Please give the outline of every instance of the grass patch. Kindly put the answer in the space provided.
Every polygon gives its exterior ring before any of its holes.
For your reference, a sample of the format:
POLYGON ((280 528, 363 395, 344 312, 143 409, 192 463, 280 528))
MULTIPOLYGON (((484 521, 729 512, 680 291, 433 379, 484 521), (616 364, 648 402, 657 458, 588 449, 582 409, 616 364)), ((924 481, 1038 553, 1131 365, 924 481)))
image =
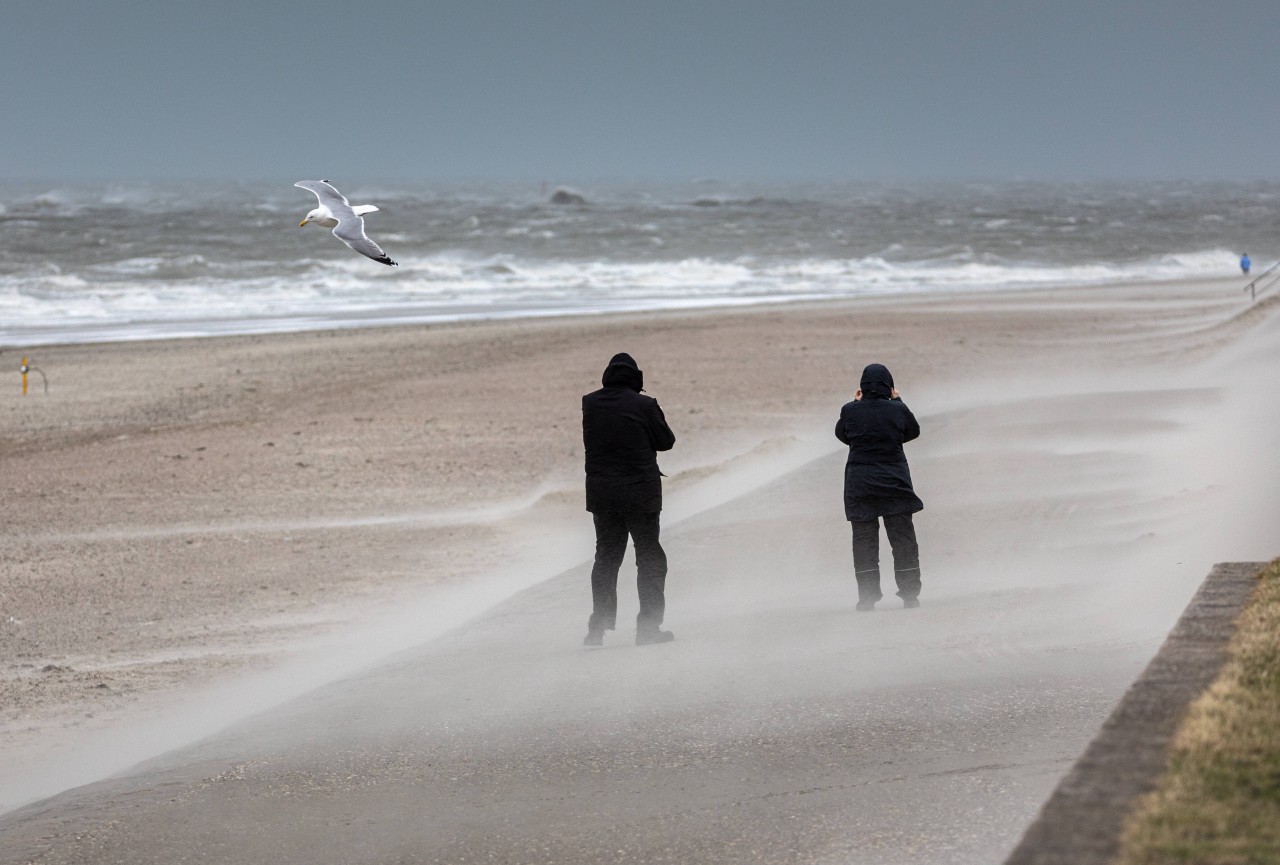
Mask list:
POLYGON ((1144 798, 1127 822, 1118 865, 1165 865, 1172 862, 1204 865, 1280 865, 1280 562, 1279 558, 1264 569, 1253 597, 1239 619, 1237 631, 1228 646, 1229 660, 1214 684, 1192 704, 1172 743, 1169 764, 1157 790, 1144 798))

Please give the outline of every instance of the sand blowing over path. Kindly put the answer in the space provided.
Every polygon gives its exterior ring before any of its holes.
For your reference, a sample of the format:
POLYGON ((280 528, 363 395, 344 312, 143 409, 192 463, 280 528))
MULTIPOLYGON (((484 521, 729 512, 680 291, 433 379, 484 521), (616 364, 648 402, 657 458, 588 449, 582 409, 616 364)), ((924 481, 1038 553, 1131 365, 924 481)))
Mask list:
MULTIPOLYGON (((117 695, 108 710, 171 750, 135 768, 0 818, 0 860, 173 862, 742 861, 992 862, 1007 851, 1155 648, 1213 561, 1273 557, 1280 406, 1266 388, 1280 373, 1280 343, 1269 307, 1247 312, 1220 285, 1186 285, 866 302, 724 314, 389 331, 144 346, 179 391, 153 400, 74 393, 35 412, 14 400, 2 408, 19 423, 14 452, 0 460, 7 482, 34 503, 22 530, 6 538, 6 605, 36 611, 6 633, 6 692, 31 694, 6 724, 6 760, 56 772, 50 739, 72 755, 118 737, 116 724, 69 728, 92 698, 22 664, 66 666, 117 695), (576 401, 616 346, 637 356, 679 439, 667 470, 668 619, 677 642, 638 650, 620 631, 599 651, 583 651, 591 529, 577 494, 576 401), (857 614, 840 490, 843 452, 829 432, 856 372, 869 359, 887 363, 925 431, 907 450, 919 494, 924 607, 857 614), (245 397, 227 365, 248 352, 271 360, 267 399, 245 397), (375 356, 395 366, 376 386, 336 362, 375 356), (164 603, 164 639, 139 620, 164 603), (191 683, 225 667, 215 698, 191 683), (46 487, 30 466, 38 458, 60 470, 46 487), (205 378, 199 396, 179 384, 195 369, 205 378), (197 706, 218 706, 223 715, 190 724, 197 706), (140 706, 166 707, 150 729, 140 706), (36 604, 34 580, 59 589, 36 604)), ((67 366, 122 375, 133 354, 113 347, 66 349, 67 366)), ((620 623, 636 611, 625 563, 620 623)))

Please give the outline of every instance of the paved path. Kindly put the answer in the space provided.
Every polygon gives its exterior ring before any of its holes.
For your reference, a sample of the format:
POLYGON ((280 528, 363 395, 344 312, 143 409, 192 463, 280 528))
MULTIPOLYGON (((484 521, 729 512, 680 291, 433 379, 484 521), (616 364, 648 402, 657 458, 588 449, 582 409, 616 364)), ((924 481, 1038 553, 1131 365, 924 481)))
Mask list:
POLYGON ((771 861, 986 862, 1009 848, 1151 651, 1142 641, 1087 638, 1085 588, 1008 589, 961 596, 934 590, 920 610, 904 611, 891 595, 874 614, 854 614, 843 532, 808 492, 841 467, 836 454, 746 498, 671 527, 673 644, 636 649, 624 630, 611 634, 604 650, 582 650, 585 566, 526 592, 449 636, 118 777, 0 819, 6 861, 170 863, 543 862, 726 862, 771 861), (781 521, 760 517, 763 501, 783 505, 793 518, 781 521), (779 555, 785 549, 826 549, 822 554, 779 555))
POLYGON ((1124 823, 1140 797, 1154 789, 1167 765, 1168 747, 1188 707, 1214 682, 1227 660, 1226 647, 1235 631, 1234 623, 1256 589, 1258 573, 1267 563, 1220 563, 1211 572, 1163 646, 1108 719, 1100 733, 1060 784, 1005 865, 1106 865, 1119 854, 1124 823))
MULTIPOLYGON (((675 643, 636 649, 624 628, 593 652, 579 646, 588 609, 586 563, 520 593, 454 631, 126 772, 0 817, 0 861, 54 863, 447 863, 754 862, 988 863, 1002 860, 1154 652, 1208 568, 1209 543, 1225 530, 1205 501, 1238 494, 1222 472, 1208 494, 1187 482, 1199 436, 1170 436, 1181 424, 1213 421, 1188 394, 1172 389, 1140 395, 1042 395, 925 419, 936 435, 912 450, 912 466, 932 505, 919 517, 926 568, 922 609, 905 612, 891 593, 874 614, 855 614, 847 529, 838 512, 843 455, 824 444, 805 465, 719 506, 671 522, 664 535, 671 561, 668 624, 679 637, 675 643), (1106 427, 1089 425, 1093 410, 1107 417, 1106 427)), ((624 619, 636 602, 624 576, 624 619)))

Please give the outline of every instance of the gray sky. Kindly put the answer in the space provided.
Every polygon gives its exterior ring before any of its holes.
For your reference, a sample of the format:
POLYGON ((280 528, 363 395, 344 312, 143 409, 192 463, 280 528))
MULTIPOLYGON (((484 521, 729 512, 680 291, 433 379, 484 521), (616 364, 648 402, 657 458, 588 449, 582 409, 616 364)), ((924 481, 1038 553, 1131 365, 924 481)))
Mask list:
POLYGON ((1280 137, 1280 8, 1274 0, 885 0, 878 2, 795 0, 436 0, 142 2, 138 0, 0 0, 0 179, 135 179, 180 177, 515 178, 567 182, 582 178, 784 178, 1075 177, 1275 178, 1280 137))

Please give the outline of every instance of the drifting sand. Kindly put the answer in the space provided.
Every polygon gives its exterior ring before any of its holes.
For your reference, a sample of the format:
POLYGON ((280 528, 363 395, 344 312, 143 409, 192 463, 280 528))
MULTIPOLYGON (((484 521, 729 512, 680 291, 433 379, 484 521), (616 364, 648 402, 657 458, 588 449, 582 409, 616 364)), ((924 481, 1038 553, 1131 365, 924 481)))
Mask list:
MULTIPOLYGON (((1216 560, 1273 558, 1280 420, 1268 378, 1280 365, 1272 300, 1246 305, 1233 281, 1210 283, 879 299, 757 309, 50 348, 26 351, 50 377, 50 393, 19 397, 17 374, 0 400, 8 530, 0 541, 0 810, 100 776, 399 649, 413 646, 590 557, 589 518, 581 512, 579 395, 595 387, 606 358, 623 349, 637 357, 679 440, 662 465, 669 477, 666 522, 705 572, 727 558, 723 538, 771 542, 748 563, 750 593, 689 588, 681 606, 682 561, 674 554, 668 621, 683 642, 729 621, 754 622, 779 601, 761 574, 777 571, 783 597, 798 557, 825 575, 833 615, 844 615, 854 596, 842 597, 847 542, 839 505, 840 455, 830 429, 865 362, 887 363, 925 432, 907 451, 926 510, 920 517, 925 609, 967 599, 1000 623, 965 621, 972 608, 952 608, 937 649, 977 664, 1042 652, 1122 650, 1061 747, 1082 746, 1216 560), (1060 628, 1030 634, 1015 621, 1031 591, 1050 606, 1062 594, 1060 628), (146 730, 153 713, 190 703, 204 718, 146 730), (266 687, 239 687, 243 674, 289 670, 266 687), (732 498, 775 481, 783 486, 734 511, 732 498), (224 683, 214 712, 196 696, 209 683, 224 683), (360 624, 374 623, 379 637, 342 642, 360 624)), ((575 648, 582 623, 552 615, 548 639, 575 648)), ((586 583, 581 584, 581 619, 590 610, 586 583)), ((891 665, 882 686, 905 681, 891 665)))

